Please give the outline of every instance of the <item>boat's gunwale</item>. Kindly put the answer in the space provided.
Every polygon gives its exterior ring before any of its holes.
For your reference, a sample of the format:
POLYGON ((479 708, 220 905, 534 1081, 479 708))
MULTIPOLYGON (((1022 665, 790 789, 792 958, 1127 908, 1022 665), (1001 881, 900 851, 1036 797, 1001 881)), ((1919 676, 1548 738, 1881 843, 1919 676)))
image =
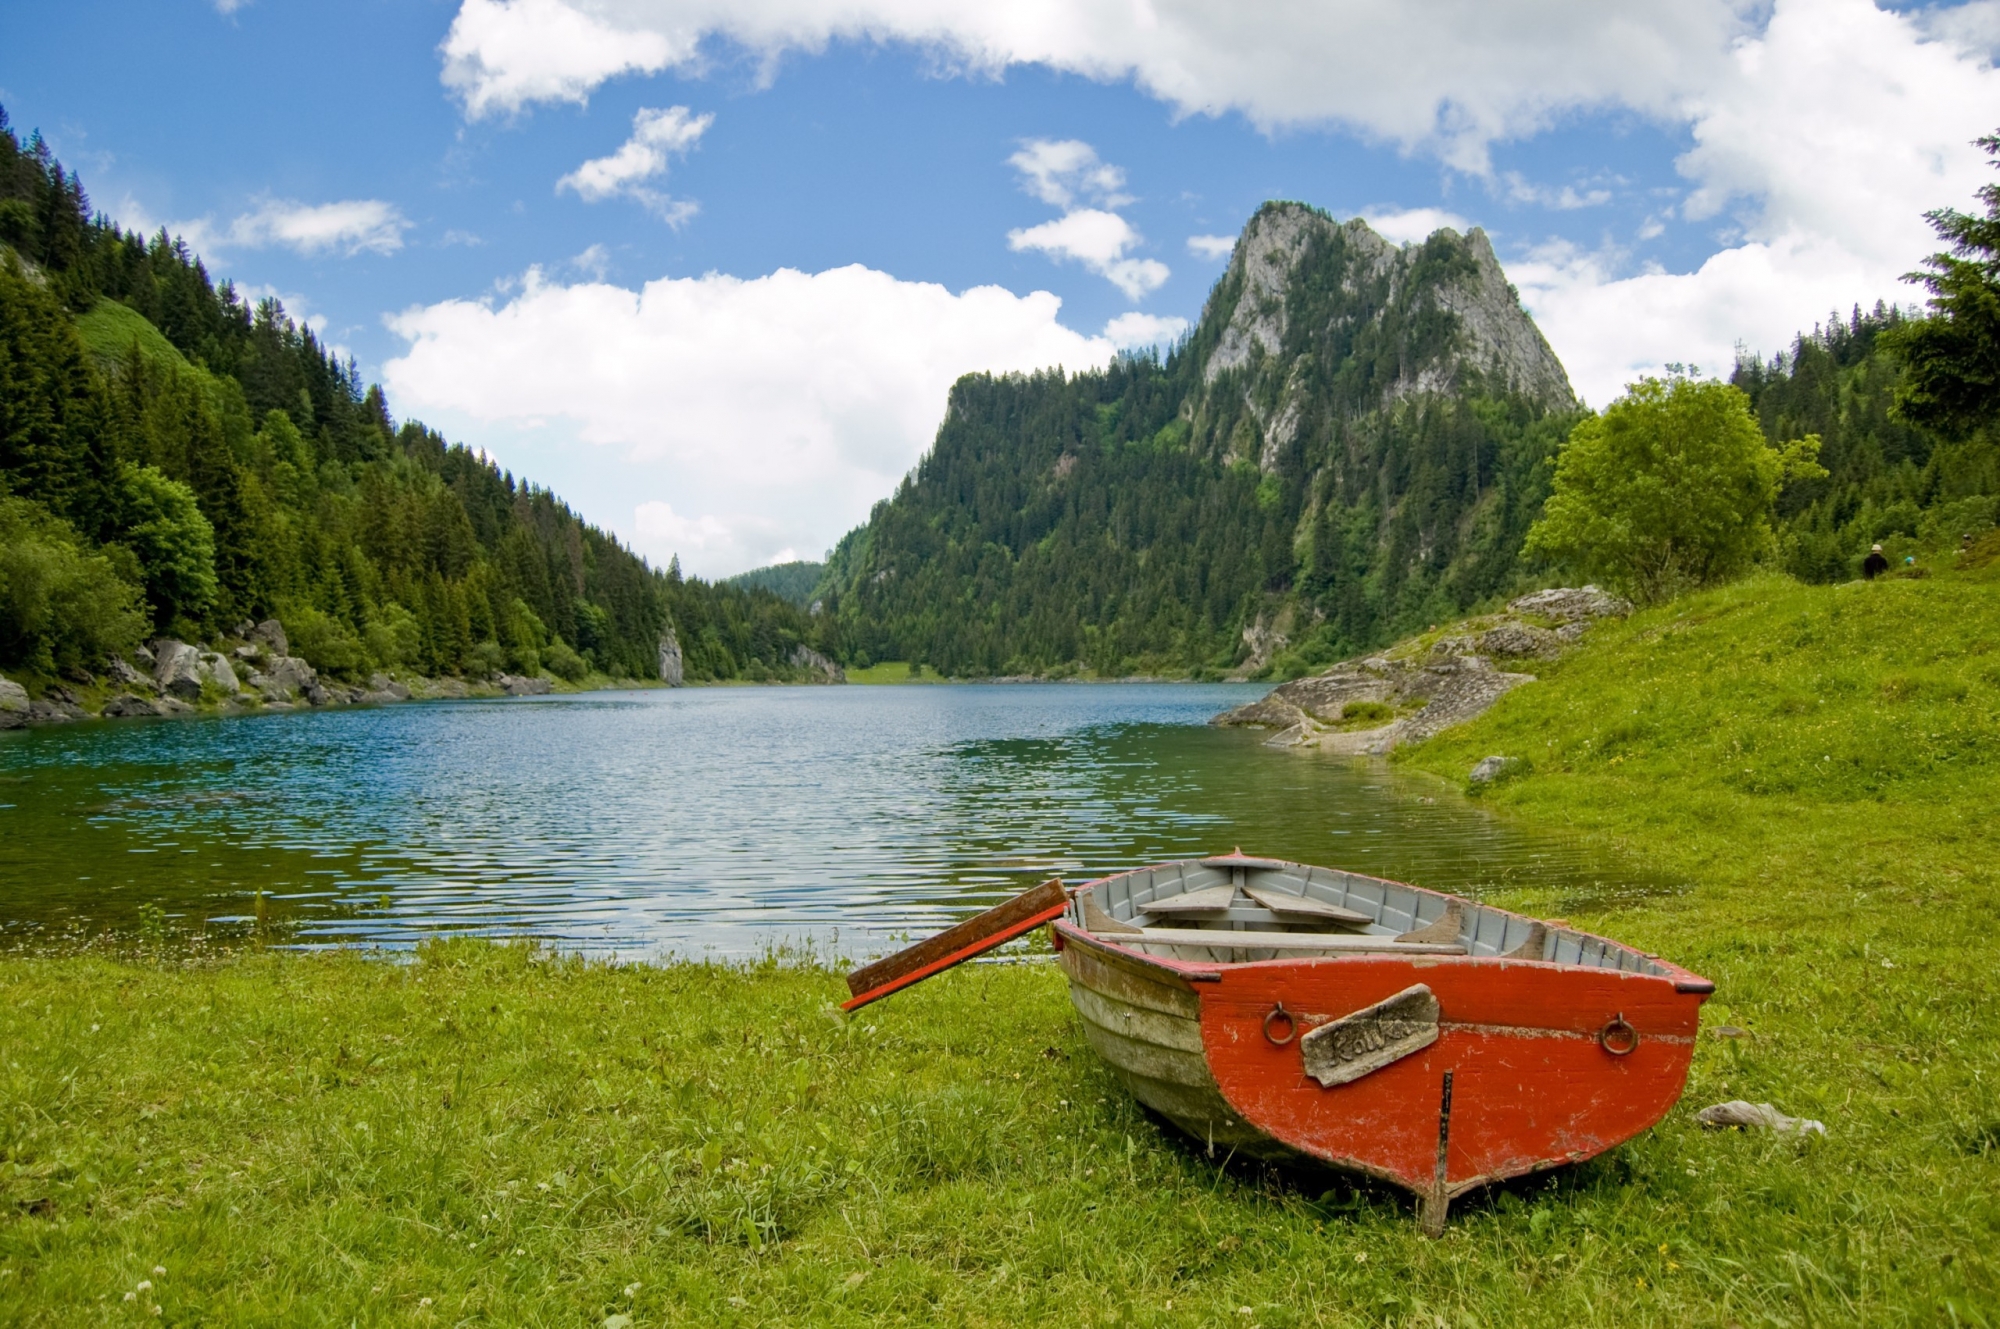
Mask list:
MULTIPOLYGON (((1089 930, 1065 917, 1055 920, 1051 927, 1058 936, 1086 940, 1092 944, 1113 949, 1126 957, 1173 972, 1189 982, 1219 982, 1223 972, 1256 966, 1349 963, 1368 953, 1236 961, 1188 961, 1146 953, 1089 930)), ((1573 935, 1643 957, 1668 972, 1655 976, 1671 979, 1677 992, 1692 995, 1711 995, 1715 989, 1713 981, 1663 957, 1564 923, 1562 928, 1573 935)), ((1425 960, 1436 963, 1542 967, 1556 972, 1600 970, 1601 966, 1501 955, 1465 955, 1455 956, 1426 955, 1425 960)), ((1526 922, 1547 925, 1547 921, 1443 891, 1339 868, 1348 876, 1469 906, 1488 909, 1526 922)), ((1190 863, 1203 863, 1201 859, 1173 859, 1106 874, 1068 889, 1073 902, 1105 882, 1145 872, 1157 871, 1190 863)), ((1290 868, 1311 869, 1312 865, 1277 859, 1260 860, 1290 868)))

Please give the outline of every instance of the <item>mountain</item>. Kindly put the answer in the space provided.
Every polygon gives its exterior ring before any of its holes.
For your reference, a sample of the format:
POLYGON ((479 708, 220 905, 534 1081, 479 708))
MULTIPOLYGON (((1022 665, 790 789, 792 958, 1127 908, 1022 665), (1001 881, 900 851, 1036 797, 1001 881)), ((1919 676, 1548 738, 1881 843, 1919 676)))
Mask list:
POLYGON ((175 238, 127 233, 92 212, 80 180, 57 163, 37 134, 23 145, 0 111, 0 665, 44 676, 90 673, 154 633, 209 640, 245 620, 280 617, 296 652, 338 679, 396 667, 432 674, 536 673, 657 677, 671 635, 687 678, 804 678, 800 647, 822 647, 826 626, 770 592, 716 586, 652 567, 544 491, 415 422, 394 422, 385 396, 271 300, 249 305, 175 238))
POLYGON ((801 608, 809 608, 825 570, 825 564, 809 561, 791 561, 758 568, 723 579, 718 584, 746 589, 760 589, 768 591, 801 608))
POLYGON ((1562 367, 1519 303, 1483 232, 1439 231, 1420 244, 1394 246, 1358 220, 1343 223, 1300 203, 1270 203, 1249 221, 1193 332, 1165 356, 1124 356, 1102 372, 965 377, 954 387, 933 448, 903 485, 834 551, 821 589, 853 660, 908 658, 959 674, 1296 671, 1379 644, 1522 586, 1519 547, 1546 494, 1553 455, 1580 409, 1562 367))

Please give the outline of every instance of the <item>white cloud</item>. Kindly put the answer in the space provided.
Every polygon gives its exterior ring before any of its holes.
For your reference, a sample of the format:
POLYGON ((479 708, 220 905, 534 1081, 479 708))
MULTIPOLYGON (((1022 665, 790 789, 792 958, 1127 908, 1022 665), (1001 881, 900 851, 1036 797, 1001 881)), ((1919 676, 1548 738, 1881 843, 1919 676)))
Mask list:
POLYGON ((1236 241, 1235 236, 1207 235, 1188 236, 1187 247, 1191 254, 1209 260, 1225 258, 1232 254, 1236 241))
POLYGON ((232 15, 254 1, 252 0, 213 0, 214 6, 218 12, 226 16, 232 15))
POLYGON ((1540 128, 1566 109, 1614 105, 1664 113, 1726 63, 1729 45, 1763 9, 1760 0, 1407 0, 1397 5, 1370 0, 1277 0, 1251 8, 1192 0, 1043 0, 977 5, 945 0, 570 0, 466 0, 444 44, 444 77, 474 116, 548 100, 581 101, 597 84, 625 72, 696 66, 704 38, 734 43, 770 62, 790 51, 818 52, 835 39, 908 43, 932 52, 948 66, 987 73, 1033 63, 1103 81, 1130 80, 1184 114, 1244 113, 1262 127, 1340 122, 1406 147, 1434 144, 1460 164, 1483 165, 1485 143, 1540 128))
POLYGON ((1573 210, 1597 206, 1609 202, 1613 196, 1610 190, 1602 187, 1590 188, 1580 191, 1575 186, 1566 184, 1559 189, 1533 183, 1517 172, 1507 172, 1500 177, 1506 187, 1507 195, 1514 202, 1530 203, 1554 210, 1573 210))
POLYGON ((1438 229, 1448 228, 1463 232, 1470 229, 1471 223, 1459 215, 1442 209, 1425 207, 1405 210, 1378 208, 1364 210, 1362 217, 1379 234, 1397 245, 1421 242, 1438 229))
POLYGON ((266 200, 255 211, 235 217, 226 230, 218 233, 203 222, 186 223, 181 228, 191 245, 254 248, 282 246, 308 256, 335 250, 349 256, 365 252, 388 255, 402 248, 402 235, 411 225, 394 205, 381 200, 352 200, 311 206, 288 200, 266 200))
POLYGON ((1172 342, 1187 330, 1189 323, 1186 318, 1157 316, 1139 312, 1130 312, 1113 317, 1106 325, 1101 336, 1122 351, 1172 342))
POLYGON ((566 0, 465 0, 439 49, 444 58, 443 82, 463 100, 468 117, 477 119, 495 111, 516 111, 533 102, 558 101, 585 104, 591 90, 608 79, 629 72, 658 72, 693 55, 693 43, 678 48, 666 35, 639 27, 622 28, 566 0))
POLYGON ((1082 200, 1112 209, 1136 201, 1122 192, 1126 177, 1120 168, 1101 161, 1090 144, 1075 140, 1025 139, 1021 149, 1008 160, 1023 177, 1022 184, 1025 191, 1046 203, 1066 210, 1082 200))
POLYGON ((1922 212, 1943 205, 1966 207, 1992 173, 1971 140, 2000 124, 2000 79, 1983 52, 1928 38, 1925 16, 1883 12, 1864 0, 1778 0, 1766 32, 1733 51, 1731 70, 1695 106, 1692 149, 1678 164, 1697 187, 1685 210, 1695 218, 1725 213, 1739 237, 1691 272, 1622 274, 1614 256, 1550 247, 1507 267, 1582 394, 1601 407, 1637 375, 1678 360, 1727 374, 1738 341, 1769 355, 1831 311, 1884 299, 1906 304, 1920 293, 1899 279, 1937 244, 1922 212))
POLYGON ((610 258, 608 249, 601 243, 594 243, 570 259, 569 266, 580 272, 587 273, 598 281, 603 281, 610 269, 610 258))
POLYGON ((1137 231, 1120 215, 1095 209, 1079 209, 1049 222, 1008 232, 1009 247, 1015 251, 1038 250, 1058 259, 1071 259, 1113 282, 1128 298, 1136 300, 1164 284, 1170 275, 1169 269, 1157 260, 1126 258, 1126 251, 1141 240, 1137 231))
POLYGON ((532 270, 504 304, 456 300, 412 309, 389 321, 409 350, 385 366, 385 378, 400 408, 500 454, 624 533, 661 562, 677 551, 690 571, 721 576, 768 561, 784 548, 825 550, 891 489, 934 438, 950 384, 963 373, 1029 371, 1054 365, 1080 370, 1107 363, 1115 346, 1062 327, 1057 296, 980 287, 959 293, 852 265, 814 274, 786 270, 747 280, 717 274, 653 281, 636 291, 596 282, 561 285, 532 270))
POLYGON ((670 156, 690 152, 714 120, 712 114, 693 116, 685 105, 663 109, 640 109, 634 117, 632 136, 611 156, 589 160, 557 182, 557 190, 570 189, 587 202, 596 202, 623 194, 643 203, 677 228, 695 213, 695 205, 684 200, 673 200, 645 183, 667 172, 670 156))

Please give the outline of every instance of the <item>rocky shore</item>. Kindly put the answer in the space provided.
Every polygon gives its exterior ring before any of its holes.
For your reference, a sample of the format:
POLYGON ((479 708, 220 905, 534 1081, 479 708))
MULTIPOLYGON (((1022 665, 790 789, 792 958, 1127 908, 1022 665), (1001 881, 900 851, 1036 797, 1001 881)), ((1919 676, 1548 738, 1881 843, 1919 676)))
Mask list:
POLYGON ((307 660, 291 654, 285 630, 277 619, 241 624, 214 648, 163 637, 135 650, 132 660, 115 656, 97 679, 48 686, 33 698, 19 682, 0 677, 0 730, 81 720, 188 715, 202 711, 236 714, 458 698, 545 695, 555 690, 551 678, 502 674, 480 681, 373 673, 364 687, 323 677, 307 660))
POLYGON ((1285 683, 1260 700, 1216 716, 1211 724, 1272 729, 1269 746, 1310 748, 1349 754, 1384 754, 1400 744, 1416 742, 1480 715, 1509 690, 1536 678, 1525 666, 1556 658, 1598 619, 1629 615, 1631 604, 1594 586, 1542 590, 1514 599, 1504 613, 1467 620, 1439 634, 1425 634, 1379 654, 1340 662, 1321 674, 1285 683))

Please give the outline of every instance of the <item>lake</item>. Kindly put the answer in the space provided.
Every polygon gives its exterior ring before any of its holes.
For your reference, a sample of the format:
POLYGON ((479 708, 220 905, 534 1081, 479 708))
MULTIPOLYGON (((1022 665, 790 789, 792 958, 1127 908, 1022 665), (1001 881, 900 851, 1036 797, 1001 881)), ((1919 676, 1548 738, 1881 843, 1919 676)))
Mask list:
POLYGON ((1496 820, 1449 789, 1374 761, 1269 751, 1258 732, 1207 728, 1209 716, 1261 694, 1263 687, 1179 683, 725 688, 618 692, 174 721, 88 723, 0 735, 0 937, 16 945, 144 926, 232 935, 250 926, 257 891, 291 943, 402 946, 441 932, 534 937, 590 954, 740 958, 785 945, 855 956, 876 954, 1056 874, 1075 880, 1149 862, 1232 849, 1335 866, 1474 895, 1502 886, 1539 885, 1573 901, 1663 888, 1634 867, 1496 820))

